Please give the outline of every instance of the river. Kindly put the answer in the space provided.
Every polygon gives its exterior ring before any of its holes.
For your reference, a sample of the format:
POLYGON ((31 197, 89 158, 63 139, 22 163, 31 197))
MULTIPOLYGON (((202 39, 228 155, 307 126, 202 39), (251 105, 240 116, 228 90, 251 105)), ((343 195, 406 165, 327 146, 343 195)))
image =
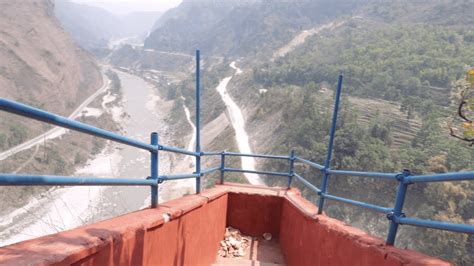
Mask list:
MULTIPOLYGON (((0 246, 6 245, 33 238, 69 229, 85 224, 131 212, 149 205, 150 187, 107 187, 93 186, 91 187, 75 187, 53 188, 39 197, 32 197, 28 204, 3 217, 0 223, 0 246)), ((114 100, 114 96, 109 92, 102 97, 102 103, 103 111, 112 113, 115 120, 120 123, 126 136, 145 142, 149 142, 149 134, 154 131, 158 132, 162 138, 172 138, 164 120, 166 111, 161 110, 161 100, 154 86, 137 76, 121 71, 115 70, 121 80, 123 101, 121 106, 107 107, 106 104, 114 100)), ((85 166, 76 171, 76 176, 86 176, 130 178, 144 178, 150 175, 150 157, 149 152, 123 145, 108 142, 105 149, 93 159, 89 160, 85 166)), ((233 75, 223 79, 216 88, 227 108, 228 116, 235 131, 238 148, 241 153, 251 153, 248 136, 245 130, 245 121, 241 110, 228 93, 227 86, 233 75)), ((160 187, 161 202, 193 190, 194 186, 194 178, 175 182, 168 182, 160 187)), ((160 175, 171 172, 170 159, 169 154, 160 152, 160 175)), ((255 159, 248 157, 242 157, 242 169, 255 170, 255 159)), ((265 185, 258 175, 245 173, 246 177, 250 184, 265 185)), ((186 160, 178 168, 192 170, 194 163, 193 157, 188 157, 190 161, 186 160)), ((187 120, 194 132, 195 128, 188 108, 183 105, 187 120)), ((195 143, 195 139, 192 134, 186 149, 192 150, 195 143)), ((229 66, 236 70, 234 75, 238 75, 243 72, 233 63, 229 66)))

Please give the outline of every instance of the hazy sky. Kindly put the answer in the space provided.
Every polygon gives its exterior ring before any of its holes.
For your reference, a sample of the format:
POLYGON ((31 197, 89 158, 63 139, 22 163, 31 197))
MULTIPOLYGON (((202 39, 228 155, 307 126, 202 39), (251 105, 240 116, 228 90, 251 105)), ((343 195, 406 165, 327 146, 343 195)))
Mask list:
POLYGON ((120 14, 124 14, 136 11, 164 11, 168 9, 172 8, 178 5, 183 0, 72 0, 73 2, 82 3, 89 5, 103 8, 113 13, 120 14))

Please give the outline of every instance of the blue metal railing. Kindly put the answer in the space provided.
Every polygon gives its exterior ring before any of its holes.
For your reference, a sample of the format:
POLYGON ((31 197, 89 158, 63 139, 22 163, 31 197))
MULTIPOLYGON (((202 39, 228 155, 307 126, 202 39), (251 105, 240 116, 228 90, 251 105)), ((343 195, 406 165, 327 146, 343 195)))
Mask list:
POLYGON ((55 176, 47 175, 0 174, 0 185, 7 186, 55 185, 68 186, 151 186, 151 208, 158 207, 158 185, 164 181, 191 178, 196 178, 196 193, 201 192, 201 176, 220 171, 220 182, 224 183, 225 172, 251 173, 265 175, 287 177, 289 189, 294 177, 319 196, 318 214, 322 214, 326 199, 364 208, 385 214, 390 222, 386 244, 393 245, 397 234, 398 226, 402 224, 470 234, 474 234, 474 225, 460 224, 438 221, 424 220, 406 217, 402 210, 409 184, 424 182, 436 182, 470 180, 474 180, 474 172, 466 172, 411 176, 409 169, 399 173, 386 173, 337 170, 330 169, 342 86, 343 77, 339 76, 336 94, 326 160, 324 166, 298 156, 292 150, 289 156, 280 155, 246 154, 231 152, 202 152, 200 145, 200 54, 198 49, 196 55, 196 143, 195 152, 179 148, 166 146, 159 144, 159 138, 156 132, 151 133, 151 139, 149 144, 57 115, 26 105, 2 98, 0 98, 0 110, 77 131, 137 148, 149 151, 151 158, 151 169, 150 176, 139 179, 55 176), (373 177, 395 181, 399 182, 394 208, 376 205, 329 194, 327 190, 329 180, 331 175, 345 175, 363 177, 373 177), (225 166, 225 160, 226 156, 249 157, 282 160, 287 160, 289 165, 288 172, 276 172, 230 168, 225 166), (187 155, 196 157, 196 169, 194 173, 159 175, 159 151, 164 151, 187 155), (323 174, 321 188, 317 187, 293 170, 295 162, 299 162, 314 168, 323 174), (202 170, 201 165, 202 156, 220 156, 220 166, 202 170))
POLYGON ((196 193, 200 193, 201 189, 201 157, 200 134, 200 51, 196 49, 196 78, 195 76, 196 84, 196 104, 195 109, 196 107, 196 120, 195 125, 196 131, 195 146, 195 150, 197 154, 195 164, 195 172, 199 174, 196 178, 196 193))

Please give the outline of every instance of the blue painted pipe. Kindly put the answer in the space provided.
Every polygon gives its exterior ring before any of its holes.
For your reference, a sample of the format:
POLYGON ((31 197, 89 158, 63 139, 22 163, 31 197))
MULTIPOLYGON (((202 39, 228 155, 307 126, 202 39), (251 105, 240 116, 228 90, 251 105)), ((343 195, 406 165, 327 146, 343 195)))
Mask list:
POLYGON ((196 158, 195 172, 199 175, 196 179, 196 193, 200 193, 201 189, 201 180, 200 176, 201 172, 201 159, 200 132, 200 95, 201 97, 200 88, 200 50, 196 50, 196 124, 195 122, 196 128, 196 155, 197 153, 196 158))
POLYGON ((298 161, 302 162, 311 166, 317 169, 322 170, 324 169, 324 166, 321 165, 305 159, 298 157, 294 158, 298 161))
MULTIPOLYGON (((151 174, 150 178, 157 181, 158 177, 158 164, 159 160, 158 151, 152 151, 151 154, 151 174)), ((152 186, 151 189, 151 208, 156 208, 158 205, 158 183, 155 184, 157 185, 152 186)), ((151 145, 158 146, 159 138, 158 134, 156 132, 152 132, 154 133, 151 133, 151 145)))
POLYGON ((265 175, 278 176, 283 176, 287 177, 289 176, 288 173, 275 172, 265 171, 258 171, 241 169, 229 168, 225 168, 224 171, 227 172, 232 172, 249 173, 265 175))
POLYGON ((203 152, 202 151, 201 156, 218 156, 222 154, 222 152, 203 152))
POLYGON ((204 175, 212 173, 216 171, 220 170, 220 167, 216 167, 212 168, 206 169, 201 172, 201 175, 204 175))
POLYGON ((295 173, 294 172, 295 153, 295 152, 293 149, 290 154, 289 161, 289 168, 288 179, 288 183, 287 188, 289 189, 291 188, 292 180, 293 177, 295 173))
POLYGON ((384 207, 359 201, 357 201, 336 196, 325 193, 321 193, 321 196, 328 199, 337 201, 361 207, 375 211, 386 214, 392 213, 392 209, 384 207))
POLYGON ((291 158, 288 156, 271 155, 257 154, 249 154, 241 153, 229 152, 225 152, 225 155, 230 156, 250 157, 259 158, 276 159, 280 159, 287 160, 291 158))
POLYGON ((193 156, 198 156, 198 153, 190 151, 185 150, 180 148, 171 147, 162 145, 159 145, 159 150, 167 151, 181 154, 193 156))
POLYGON ((408 183, 429 182, 436 182, 453 181, 470 180, 474 180, 474 172, 460 172, 456 173, 449 173, 437 174, 429 175, 411 176, 407 177, 404 182, 408 183))
POLYGON ((183 179, 196 178, 200 175, 196 173, 192 173, 188 174, 186 173, 184 174, 179 174, 167 175, 159 176, 159 178, 158 179, 162 181, 170 180, 183 179))
POLYGON ((225 152, 223 152, 221 153, 221 157, 220 174, 220 184, 223 184, 224 183, 225 167, 225 152))
POLYGON ((318 213, 322 213, 324 205, 324 199, 334 200, 388 214, 390 221, 390 226, 386 244, 393 245, 395 240, 399 224, 404 224, 443 230, 473 234, 474 226, 470 225, 418 219, 405 217, 402 211, 408 187, 411 183, 424 182, 435 182, 469 180, 474 180, 474 172, 447 173, 442 174, 411 176, 408 170, 400 174, 352 171, 330 169, 342 86, 343 76, 339 76, 329 141, 327 158, 324 166, 295 156, 293 152, 288 156, 256 154, 247 154, 228 152, 202 152, 200 145, 200 53, 197 49, 196 54, 196 151, 194 152, 178 148, 159 145, 158 134, 152 132, 150 144, 145 143, 70 119, 47 112, 33 107, 2 98, 0 98, 0 109, 12 113, 102 138, 146 150, 151 151, 151 176, 147 179, 98 178, 94 177, 77 177, 42 175, 0 174, 0 185, 9 186, 35 186, 39 185, 58 186, 151 186, 151 206, 155 208, 158 204, 158 183, 169 180, 196 178, 196 191, 200 192, 201 188, 200 177, 207 174, 220 170, 221 174, 221 182, 223 182, 225 171, 289 177, 288 187, 291 186, 292 177, 294 176, 313 191, 320 195, 319 208, 318 213), (331 195, 326 192, 329 174, 368 177, 377 177, 399 181, 399 185, 394 210, 384 207, 331 195), (259 158, 290 160, 289 173, 248 170, 243 169, 225 168, 225 155, 232 156, 243 156, 259 158), (158 150, 168 151, 196 157, 196 172, 191 174, 181 174, 158 176, 158 150), (302 177, 294 172, 294 160, 301 162, 323 171, 322 189, 318 188, 302 177), (221 155, 221 167, 208 168, 201 172, 201 156, 216 156, 221 155))
POLYGON ((401 224, 405 224, 414 226, 423 227, 441 230, 456 232, 471 234, 474 234, 474 225, 462 224, 457 224, 453 223, 436 221, 428 220, 424 220, 413 218, 400 217, 399 219, 398 217, 398 223, 401 224))
POLYGON ((8 100, 4 98, 0 98, 0 110, 26 117, 58 126, 80 132, 106 139, 138 148, 150 151, 156 151, 158 147, 129 138, 83 123, 73 120, 51 113, 26 105, 14 101, 8 100))
POLYGON ((362 177, 372 177, 383 178, 392 180, 396 180, 396 178, 398 174, 387 173, 371 172, 350 171, 342 170, 331 170, 332 169, 328 170, 329 175, 330 174, 337 175, 346 175, 362 177))
POLYGON ((398 228, 398 224, 397 219, 403 215, 403 212, 402 212, 406 195, 408 188, 408 184, 404 182, 404 179, 408 178, 410 174, 409 170, 404 170, 402 174, 398 176, 399 178, 399 186, 397 192, 396 200, 394 209, 392 215, 387 217, 391 220, 390 221, 389 230, 386 242, 388 246, 389 245, 394 245, 398 228))
MULTIPOLYGON (((333 147, 334 140, 336 131, 337 119, 342 89, 343 76, 339 75, 338 83, 336 93, 334 109, 333 114, 332 123, 330 131, 330 140, 329 138, 327 157, 324 168, 324 172, 323 177, 321 189, 324 194, 327 190, 327 184, 328 182, 330 165, 332 157, 333 147)), ((320 197, 318 208, 318 214, 322 214, 324 206, 324 197, 320 197)))
POLYGON ((157 180, 147 179, 135 179, 113 178, 82 177, 61 176, 47 175, 36 175, 14 174, 0 174, 0 185, 5 186, 153 186, 157 184, 157 180))
POLYGON ((295 173, 294 176, 305 185, 312 190, 318 194, 322 191, 321 190, 315 186, 313 185, 308 181, 304 178, 298 174, 295 173))

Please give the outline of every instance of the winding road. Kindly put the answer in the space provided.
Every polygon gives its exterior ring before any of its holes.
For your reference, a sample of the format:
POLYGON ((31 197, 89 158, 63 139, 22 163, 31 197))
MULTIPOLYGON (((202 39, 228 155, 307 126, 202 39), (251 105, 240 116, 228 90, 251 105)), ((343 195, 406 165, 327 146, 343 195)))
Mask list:
MULTIPOLYGON (((219 84, 216 89, 220 95, 226 106, 227 110, 229 114, 229 119, 234 129, 237 143, 240 153, 245 153, 247 154, 252 153, 249 142, 249 138, 247 133, 245 129, 245 120, 241 110, 237 104, 233 100, 227 91, 227 86, 230 81, 234 76, 242 73, 242 70, 237 67, 233 61, 229 66, 235 70, 235 75, 224 78, 219 84)), ((241 156, 242 169, 248 170, 255 171, 255 159, 252 157, 245 157, 241 156)), ((245 173, 244 175, 250 184, 255 185, 265 185, 265 184, 258 174, 245 173)))

